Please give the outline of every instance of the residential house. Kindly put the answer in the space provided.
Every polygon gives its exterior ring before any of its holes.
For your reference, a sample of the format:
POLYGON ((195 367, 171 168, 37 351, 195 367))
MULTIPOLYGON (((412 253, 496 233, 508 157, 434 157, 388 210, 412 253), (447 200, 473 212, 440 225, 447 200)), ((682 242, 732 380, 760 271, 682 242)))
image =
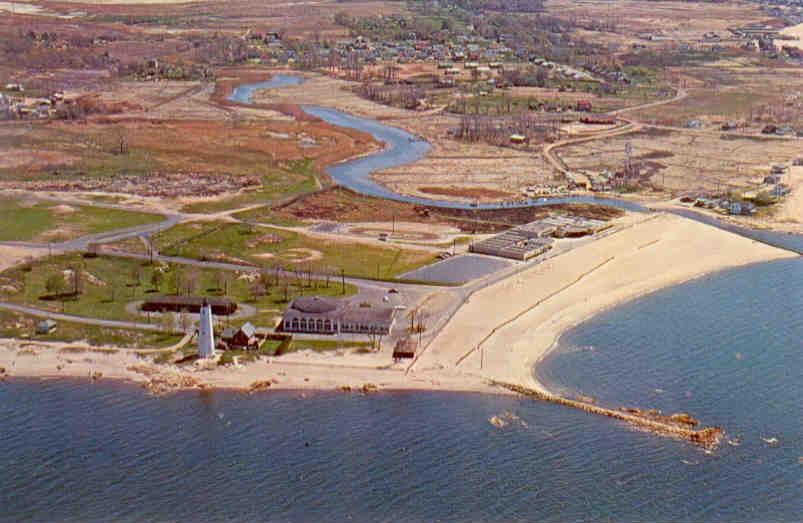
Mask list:
POLYGON ((247 349, 258 348, 261 340, 257 336, 256 327, 249 322, 245 322, 238 330, 232 327, 225 328, 221 335, 221 341, 225 344, 228 349, 247 349))

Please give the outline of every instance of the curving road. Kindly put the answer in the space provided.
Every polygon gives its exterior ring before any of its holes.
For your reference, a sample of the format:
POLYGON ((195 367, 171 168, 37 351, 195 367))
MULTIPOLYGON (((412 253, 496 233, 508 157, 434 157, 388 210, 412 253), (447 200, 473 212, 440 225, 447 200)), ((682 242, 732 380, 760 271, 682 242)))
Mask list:
POLYGON ((162 329, 159 325, 121 320, 109 320, 68 314, 45 310, 20 304, 5 302, 0 302, 0 309, 21 313, 37 317, 92 325, 105 327, 142 330, 155 331, 161 331, 162 329))

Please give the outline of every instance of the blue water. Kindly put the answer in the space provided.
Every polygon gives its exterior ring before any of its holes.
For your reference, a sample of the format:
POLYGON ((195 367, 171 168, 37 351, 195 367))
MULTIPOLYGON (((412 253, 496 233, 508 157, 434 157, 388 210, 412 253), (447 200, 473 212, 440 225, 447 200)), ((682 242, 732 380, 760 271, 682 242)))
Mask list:
POLYGON ((693 444, 640 431, 614 420, 524 398, 471 394, 386 392, 368 395, 327 392, 270 392, 251 395, 232 392, 187 392, 164 398, 153 398, 134 386, 102 382, 8 380, 0 385, 0 521, 164 521, 193 522, 310 521, 484 522, 525 521, 674 521, 735 522, 798 521, 803 520, 801 394, 803 319, 803 260, 796 258, 721 272, 640 299, 603 314, 564 335, 559 349, 538 370, 538 377, 569 394, 581 392, 595 396, 603 404, 662 408, 666 412, 687 410, 708 424, 722 425, 728 439, 742 438, 738 447, 725 443, 710 454, 693 444), (499 430, 487 418, 510 410, 524 421, 499 430), (777 448, 763 442, 762 438, 778 437, 777 448))
POLYGON ((721 272, 640 299, 607 312, 569 332, 560 340, 560 348, 537 370, 539 378, 568 393, 584 392, 611 406, 627 405, 689 411, 706 423, 724 426, 729 438, 742 438, 738 447, 726 443, 710 454, 690 443, 641 432, 613 420, 558 406, 515 397, 420 392, 370 394, 272 392, 250 395, 231 392, 188 392, 165 398, 152 398, 136 387, 105 382, 8 380, 0 383, 0 521, 86 522, 417 521, 674 521, 803 521, 802 442, 803 259, 798 258, 721 272), (498 429, 488 423, 489 416, 511 410, 525 422, 498 429), (778 447, 767 445, 761 438, 778 437, 778 447))
POLYGON ((774 504, 776 519, 803 520, 803 383, 803 259, 797 258, 726 271, 652 294, 609 311, 564 334, 557 350, 537 369, 537 377, 554 388, 567 394, 586 393, 606 404, 661 408, 667 413, 686 409, 707 423, 726 427, 729 438, 742 437, 743 443, 738 447, 724 447, 716 460, 742 464, 721 478, 728 483, 725 496, 721 486, 712 487, 721 493, 723 503, 736 503, 749 499, 774 504), (771 448, 762 438, 778 438, 779 446, 771 448))
MULTIPOLYGON (((646 210, 640 204, 622 200, 581 196, 529 199, 515 201, 483 203, 476 205, 458 201, 448 201, 405 195, 393 191, 371 179, 371 174, 376 171, 408 164, 423 158, 431 146, 425 141, 400 128, 389 126, 372 119, 355 116, 335 109, 311 105, 303 105, 304 111, 334 125, 357 129, 370 134, 386 146, 381 150, 362 157, 335 164, 327 167, 327 173, 339 184, 361 194, 411 203, 448 208, 475 208, 492 209, 510 207, 525 207, 567 202, 587 202, 613 205, 630 210, 646 210)), ((277 88, 300 84, 304 79, 293 75, 277 74, 265 81, 243 84, 235 88, 228 99, 245 104, 250 103, 253 92, 260 89, 277 88)))
MULTIPOLYGON (((603 204, 638 212, 647 212, 649 209, 638 203, 626 200, 580 195, 567 197, 531 198, 515 201, 469 204, 459 201, 437 200, 397 193, 373 180, 371 174, 379 170, 401 166, 421 159, 430 148, 429 144, 404 130, 381 123, 375 120, 356 116, 334 109, 304 104, 303 109, 308 113, 334 125, 357 129, 370 134, 377 140, 386 144, 382 150, 359 158, 328 166, 327 171, 337 183, 362 194, 399 201, 444 208, 469 208, 492 209, 512 207, 531 207, 558 203, 575 202, 603 204)), ((671 210, 670 212, 738 234, 803 254, 803 236, 751 229, 727 223, 691 210, 671 210)), ((240 85, 234 89, 229 99, 245 104, 250 103, 253 92, 259 89, 276 88, 300 84, 304 79, 293 75, 277 74, 265 81, 240 85)))
POLYGON ((246 83, 238 85, 232 92, 228 99, 232 101, 243 103, 250 103, 253 93, 258 90, 263 89, 276 88, 301 84, 304 80, 297 76, 282 74, 275 74, 268 80, 252 83, 246 83))

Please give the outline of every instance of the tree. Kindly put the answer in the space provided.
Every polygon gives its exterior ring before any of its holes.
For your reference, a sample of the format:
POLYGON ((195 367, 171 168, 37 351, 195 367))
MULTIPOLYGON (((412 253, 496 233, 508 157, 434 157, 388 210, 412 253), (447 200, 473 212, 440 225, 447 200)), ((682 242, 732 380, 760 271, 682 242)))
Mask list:
POLYGON ((194 294, 198 287, 199 278, 199 274, 195 269, 187 271, 183 280, 183 289, 184 293, 188 296, 194 294))
POLYGON ((225 271, 219 271, 214 274, 215 284, 216 290, 224 292, 225 295, 228 290, 228 276, 225 271))
POLYGON ((161 285, 164 280, 164 275, 162 271, 155 268, 151 273, 150 282, 154 290, 158 291, 160 289, 161 285))
POLYGON ((70 269, 71 291, 73 295, 78 295, 82 292, 83 288, 82 274, 82 270, 80 266, 71 266, 70 269))
POLYGON ((120 126, 116 128, 114 132, 115 144, 115 153, 122 155, 127 154, 129 149, 127 132, 125 128, 120 126))
POLYGON ((192 318, 190 314, 182 313, 179 320, 182 331, 186 333, 193 327, 194 323, 192 318))
POLYGON ((47 293, 51 296, 58 296, 63 294, 66 287, 63 274, 61 273, 53 273, 47 278, 45 282, 45 286, 47 293))
POLYGON ((260 273, 256 280, 256 284, 261 286, 263 294, 264 295, 270 294, 273 283, 268 273, 260 273))
POLYGON ((135 266, 131 271, 131 276, 132 282, 135 286, 139 286, 141 285, 142 277, 142 271, 141 267, 137 266, 135 266))
POLYGON ((170 312, 164 312, 161 316, 160 324, 162 329, 166 332, 172 332, 175 330, 176 322, 176 318, 174 313, 170 312))
POLYGON ((252 283, 249 290, 253 299, 255 300, 265 295, 265 288, 263 284, 258 279, 252 283))

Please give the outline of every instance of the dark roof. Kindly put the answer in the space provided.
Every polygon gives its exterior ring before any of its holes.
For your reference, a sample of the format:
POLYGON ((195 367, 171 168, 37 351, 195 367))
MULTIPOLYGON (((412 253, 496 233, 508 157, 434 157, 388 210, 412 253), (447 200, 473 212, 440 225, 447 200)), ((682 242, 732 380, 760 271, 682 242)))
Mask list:
POLYGON ((336 300, 329 298, 318 296, 302 296, 294 299, 290 306, 291 308, 305 313, 320 314, 331 312, 337 309, 339 304, 336 300))
POLYGON ((234 303, 229 298, 219 297, 183 296, 169 295, 160 295, 147 298, 146 303, 166 304, 189 305, 201 306, 205 303, 214 306, 229 306, 234 303))
POLYGON ((394 312, 392 307, 378 305, 363 306, 353 300, 316 296, 306 296, 294 299, 284 313, 284 321, 288 321, 294 318, 317 317, 335 320, 336 318, 345 323, 354 323, 391 325, 394 312))

